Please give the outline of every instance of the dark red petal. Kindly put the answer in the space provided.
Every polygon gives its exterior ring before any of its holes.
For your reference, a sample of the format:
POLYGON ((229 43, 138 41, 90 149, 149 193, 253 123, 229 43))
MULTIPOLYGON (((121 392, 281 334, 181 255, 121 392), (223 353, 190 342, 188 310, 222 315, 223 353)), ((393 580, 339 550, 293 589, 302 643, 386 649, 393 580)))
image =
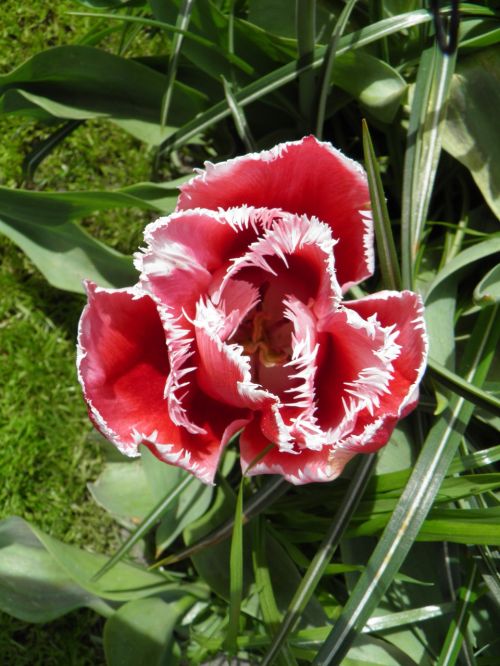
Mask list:
POLYGON ((242 472, 250 476, 261 474, 280 474, 288 481, 296 485, 300 485, 312 482, 328 482, 339 476, 347 462, 356 454, 352 451, 326 446, 318 451, 303 449, 297 453, 281 451, 276 446, 266 453, 260 461, 247 470, 251 463, 272 443, 262 433, 258 418, 257 417, 245 428, 240 437, 240 452, 242 472))
POLYGON ((361 167, 327 143, 321 143, 311 136, 295 142, 281 144, 269 151, 247 155, 215 165, 206 165, 206 171, 182 186, 178 204, 178 210, 201 207, 216 210, 246 205, 258 207, 280 208, 291 213, 315 216, 331 226, 334 238, 340 240, 335 250, 337 274, 339 282, 345 289, 369 276, 373 271, 373 236, 371 216, 368 211, 370 198, 365 174, 361 167))
POLYGON ((155 432, 162 441, 171 428, 165 400, 163 395, 169 367, 163 327, 154 302, 149 298, 132 289, 116 290, 99 288, 90 282, 87 287, 89 301, 82 315, 79 330, 79 373, 84 393, 94 419, 103 433, 118 445, 125 453, 135 455, 138 440, 155 432))
POLYGON ((145 441, 145 445, 162 461, 184 468, 206 483, 212 484, 223 451, 230 439, 249 422, 250 417, 246 411, 233 409, 211 399, 200 391, 196 391, 195 395, 190 404, 190 409, 196 416, 196 421, 203 429, 206 434, 192 434, 181 428, 173 428, 168 444, 145 441))
POLYGON ((387 394, 388 387, 393 375, 392 360, 400 354, 399 346, 394 343, 394 335, 384 329, 374 321, 369 321, 344 308, 332 313, 319 324, 320 334, 319 338, 320 346, 316 379, 317 411, 318 424, 325 430, 329 430, 332 442, 340 440, 351 431, 359 412, 366 408, 370 414, 376 412, 383 396, 387 394))
POLYGON ((231 436, 247 422, 243 413, 218 405, 215 410, 212 401, 198 393, 195 399, 197 416, 202 429, 201 434, 192 434, 171 422, 164 393, 169 368, 164 329, 153 300, 135 288, 119 290, 101 289, 89 282, 87 286, 89 301, 82 315, 79 329, 78 364, 79 376, 92 420, 98 429, 126 455, 136 456, 139 443, 145 443, 159 458, 188 470, 205 482, 211 483, 223 448, 231 436))

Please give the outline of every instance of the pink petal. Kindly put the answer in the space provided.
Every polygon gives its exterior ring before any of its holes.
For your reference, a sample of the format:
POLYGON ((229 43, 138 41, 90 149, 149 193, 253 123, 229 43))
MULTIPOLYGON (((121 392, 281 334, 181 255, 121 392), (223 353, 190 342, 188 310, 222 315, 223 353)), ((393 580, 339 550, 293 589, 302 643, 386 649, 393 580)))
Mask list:
POLYGON ((347 463, 355 454, 355 452, 340 448, 324 447, 318 451, 304 448, 297 452, 280 451, 276 445, 258 462, 249 469, 251 464, 272 442, 263 435, 258 417, 254 417, 253 421, 245 428, 240 437, 240 452, 242 472, 250 476, 262 474, 278 474, 294 485, 300 485, 312 482, 328 482, 339 476, 347 463))
POLYGON ((316 377, 317 415, 318 421, 322 428, 329 431, 328 441, 332 443, 341 441, 352 431, 360 412, 364 410, 371 415, 377 413, 382 399, 388 392, 390 383, 393 377, 393 361, 401 354, 396 339, 397 334, 390 328, 385 329, 376 321, 363 318, 347 308, 341 308, 320 322, 320 351, 318 357, 318 369, 316 377))
POLYGON ((235 344, 228 344, 222 341, 218 333, 219 327, 216 320, 223 318, 223 313, 215 307, 211 301, 204 302, 200 300, 198 304, 195 326, 195 331, 198 353, 198 363, 196 375, 196 381, 203 391, 210 397, 227 405, 240 408, 257 409, 276 400, 274 396, 261 388, 252 381, 249 356, 244 355, 242 346, 235 344))
POLYGON ((393 362, 393 377, 389 383, 387 392, 380 399, 380 404, 372 416, 365 411, 360 413, 351 436, 346 441, 347 446, 365 451, 378 449, 387 442, 397 421, 411 411, 416 405, 418 398, 418 386, 425 370, 428 348, 428 344, 423 313, 423 305, 420 296, 409 291, 399 292, 384 291, 347 304, 350 308, 365 318, 376 317, 378 322, 384 327, 394 326, 398 332, 397 343, 401 348, 401 353, 393 362))
POLYGON ((200 294, 207 290, 211 280, 211 273, 219 267, 226 249, 233 239, 235 234, 231 228, 223 222, 217 214, 212 211, 190 211, 186 213, 177 213, 166 218, 162 218, 147 226, 145 232, 146 248, 135 256, 135 265, 141 273, 141 287, 165 307, 170 307, 177 315, 184 309, 192 318, 195 304, 200 294))
POLYGON ((338 279, 344 290, 373 274, 373 233, 369 205, 370 198, 364 171, 358 164, 344 156, 329 144, 320 142, 310 135, 300 141, 281 144, 271 150, 247 155, 215 165, 207 164, 206 171, 182 186, 178 204, 178 210, 202 207, 214 210, 231 208, 245 205, 270 208, 280 208, 291 213, 319 218, 331 227, 334 238, 339 239, 336 255, 338 279))
MULTIPOLYGON (((235 278, 247 280, 258 287, 266 283, 265 309, 271 311, 281 309, 285 294, 292 294, 305 303, 311 302, 316 315, 320 317, 322 312, 331 310, 333 301, 340 301, 342 294, 336 276, 333 251, 336 244, 332 237, 330 228, 318 219, 275 211, 268 222, 265 218, 265 212, 261 209, 245 209, 246 224, 254 227, 258 234, 253 242, 249 243, 240 255, 236 255, 219 279, 218 292, 222 291, 228 281, 235 278)), ((223 213, 230 224, 236 226, 235 218, 242 218, 242 211, 231 209, 223 213)), ((216 301, 218 297, 211 296, 216 301)))

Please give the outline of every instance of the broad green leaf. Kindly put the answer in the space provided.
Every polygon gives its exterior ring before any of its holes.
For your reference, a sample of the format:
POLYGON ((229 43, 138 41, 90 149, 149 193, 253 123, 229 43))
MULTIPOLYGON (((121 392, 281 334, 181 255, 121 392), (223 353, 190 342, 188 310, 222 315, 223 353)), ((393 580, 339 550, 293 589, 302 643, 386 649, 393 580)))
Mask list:
POLYGON ((109 561, 106 556, 81 550, 71 545, 65 544, 50 536, 33 526, 28 526, 43 545, 54 560, 70 578, 88 592, 107 599, 118 601, 128 601, 161 593, 164 598, 170 597, 175 599, 188 593, 203 596, 204 592, 195 586, 172 583, 165 576, 147 571, 143 568, 131 564, 120 562, 108 573, 98 581, 92 581, 93 576, 109 561))
POLYGON ((75 45, 50 48, 37 54, 9 74, 0 76, 0 113, 29 113, 34 104, 55 117, 75 120, 98 117, 108 118, 140 139, 150 143, 158 143, 202 110, 205 104, 204 96, 184 85, 176 84, 169 115, 170 126, 160 131, 160 116, 162 96, 166 83, 166 76, 137 62, 114 55, 93 47, 75 45), (17 97, 2 98, 9 91, 17 92, 17 97))
POLYGON ((452 80, 448 110, 442 133, 443 148, 470 170, 471 174, 493 212, 500 218, 500 173, 498 167, 500 160, 500 145, 495 114, 490 111, 500 105, 500 45, 486 49, 482 49, 462 59, 452 80))
POLYGON ((482 306, 500 302, 500 265, 496 265, 485 275, 476 287, 474 294, 474 300, 482 306))
POLYGON ((131 285, 137 281, 137 275, 130 258, 116 251, 95 239, 72 220, 104 209, 136 207, 169 213, 175 206, 178 191, 173 185, 157 185, 153 183, 141 183, 115 191, 43 193, 0 187, 0 231, 17 244, 29 257, 50 283, 61 289, 83 293, 83 279, 90 279, 105 287, 121 287, 131 285))
POLYGON ((454 369, 454 322, 457 290, 459 282, 468 271, 473 269, 475 263, 500 252, 500 236, 491 235, 489 239, 464 250, 451 260, 435 277, 428 287, 425 297, 425 316, 430 343, 429 356, 449 369, 454 369))
POLYGON ((179 663, 179 655, 175 645, 174 630, 180 619, 194 602, 194 598, 186 597, 174 602, 167 603, 161 599, 154 598, 140 599, 126 603, 107 620, 104 630, 103 639, 107 666, 137 666, 141 664, 149 666, 174 666, 179 663))
POLYGON ((88 606, 104 614, 111 612, 111 608, 94 594, 78 585, 42 545, 25 521, 19 518, 8 518, 0 522, 0 610, 26 622, 48 622, 79 607, 88 606))
POLYGON ((140 460, 126 463, 107 463, 95 482, 87 484, 95 501, 129 530, 137 527, 154 505, 153 495, 140 460))
POLYGON ((399 73, 389 65, 383 61, 359 50, 352 50, 342 54, 339 47, 332 74, 332 83, 338 86, 353 96, 364 107, 379 120, 385 123, 389 123, 393 120, 407 87, 406 83, 399 73))
POLYGON ((42 222, 40 216, 34 207, 32 221, 27 221, 8 217, 0 211, 0 231, 17 244, 28 256, 51 284, 58 288, 83 294, 83 279, 90 279, 105 287, 122 287, 130 285, 136 281, 137 275, 133 268, 131 259, 115 251, 93 238, 75 223, 71 222, 52 226, 42 222))

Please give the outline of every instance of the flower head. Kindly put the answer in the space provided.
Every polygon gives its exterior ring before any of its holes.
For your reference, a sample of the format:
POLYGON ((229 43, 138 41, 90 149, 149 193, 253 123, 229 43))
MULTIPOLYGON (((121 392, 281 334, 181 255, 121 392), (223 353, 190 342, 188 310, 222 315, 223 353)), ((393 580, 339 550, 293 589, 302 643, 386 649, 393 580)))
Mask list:
POLYGON ((373 233, 366 177, 361 167, 327 144, 310 137, 280 146, 207 167, 182 188, 176 211, 145 228, 145 246, 135 257, 139 283, 129 289, 113 290, 87 285, 89 300, 79 324, 79 376, 94 425, 126 455, 136 456, 141 442, 163 461, 185 468, 207 483, 211 483, 223 448, 239 430, 242 468, 246 469, 269 444, 273 446, 251 469, 249 474, 278 473, 294 484, 332 480, 355 453, 375 451, 387 442, 397 421, 415 406, 427 350, 421 300, 414 292, 381 292, 355 301, 342 299, 347 289, 373 274, 373 233))

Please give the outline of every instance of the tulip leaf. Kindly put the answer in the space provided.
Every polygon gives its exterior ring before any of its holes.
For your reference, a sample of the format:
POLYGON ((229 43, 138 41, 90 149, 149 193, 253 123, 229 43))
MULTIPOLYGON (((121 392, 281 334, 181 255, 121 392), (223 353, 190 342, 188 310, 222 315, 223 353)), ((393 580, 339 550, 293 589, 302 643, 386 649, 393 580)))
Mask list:
POLYGON ((73 220, 104 209, 136 207, 169 213, 175 206, 177 191, 175 184, 159 185, 152 183, 140 183, 120 190, 108 192, 102 191, 51 193, 16 190, 0 187, 0 230, 24 251, 52 285, 64 290, 83 293, 82 280, 90 279, 105 287, 123 287, 134 283, 138 278, 130 258, 114 250, 92 237, 73 220))
POLYGON ((240 622, 241 605, 243 596, 243 496, 244 478, 242 478, 236 500, 234 523, 230 549, 230 588, 228 618, 228 624, 224 646, 230 652, 236 651, 236 639, 239 632, 240 622))
POLYGON ((396 290, 401 289, 401 275, 389 216, 385 199, 378 165, 367 123, 363 120, 363 143, 365 163, 369 185, 377 246, 377 255, 380 266, 384 288, 396 290))
POLYGON ((9 74, 0 75, 0 113, 24 113, 32 116, 33 107, 38 107, 47 114, 55 117, 76 120, 99 117, 108 118, 141 140, 157 145, 176 129, 203 110, 205 99, 202 94, 183 84, 175 83, 169 117, 170 126, 160 129, 162 93, 166 86, 166 76, 138 62, 115 55, 90 46, 73 45, 50 48, 37 54, 9 74))
MULTIPOLYGON (((211 501, 213 493, 213 487, 194 480, 177 497, 170 505, 168 510, 163 516, 156 532, 156 545, 158 554, 163 550, 181 534, 185 527, 205 513, 211 501)), ((141 462, 154 502, 159 501, 167 494, 174 491, 185 479, 192 479, 191 475, 183 469, 162 462, 145 447, 141 447, 141 462)))
POLYGON ((434 361, 430 359, 428 365, 431 375, 440 383, 471 402, 487 410, 496 415, 500 416, 500 400, 493 395, 483 390, 464 380, 459 376, 434 361))
POLYGON ((0 522, 0 610, 26 622, 48 622, 82 606, 91 606, 98 612, 104 612, 107 605, 95 595, 77 584, 43 546, 26 522, 19 518, 8 518, 0 522))
POLYGON ((128 529, 133 529, 144 519, 154 505, 154 497, 140 460, 123 463, 107 463, 96 481, 87 485, 95 501, 123 525, 128 529))
POLYGON ((103 640, 107 666, 136 666, 140 664, 151 666, 174 666, 179 663, 179 650, 176 646, 173 633, 176 625, 182 616, 194 602, 194 598, 186 597, 174 602, 167 603, 162 598, 150 598, 133 600, 123 605, 108 619, 104 628, 103 640))
POLYGON ((403 185, 401 229, 402 278, 404 288, 413 289, 414 285, 423 235, 441 149, 441 130, 446 109, 447 98, 455 65, 456 54, 449 56, 444 54, 435 41, 421 56, 413 97, 409 122, 403 176, 403 185))
POLYGON ((485 258, 500 252, 500 236, 492 235, 488 240, 476 244, 459 253, 442 268, 428 287, 425 296, 425 317, 430 343, 429 357, 449 369, 454 369, 454 322, 457 290, 459 282, 467 272, 473 268, 473 264, 485 258))
MULTIPOLYGON (((357 49, 394 33, 431 20, 430 14, 424 10, 416 10, 380 21, 370 26, 344 36, 340 39, 337 51, 337 65, 341 54, 347 54, 353 49, 357 49)), ((244 87, 235 94, 235 98, 242 107, 260 99, 264 96, 279 89, 297 78, 302 70, 297 67, 296 62, 291 62, 277 69, 244 87)), ((222 101, 203 112, 196 118, 187 123, 164 142, 161 147, 162 151, 168 151, 178 148, 186 143, 192 138, 230 115, 230 110, 226 101, 222 101)), ((311 67, 317 69, 323 64, 326 47, 316 47, 311 67)))
POLYGON ((500 46, 496 45, 488 49, 483 49, 468 56, 461 61, 451 83, 450 100, 443 129, 443 148, 470 170, 472 176, 492 211, 500 218, 500 175, 498 167, 500 160, 500 145, 495 115, 490 111, 500 105, 500 46))
POLYGON ((474 300, 482 306, 500 302, 500 265, 496 265, 485 275, 476 287, 474 294, 474 300))

